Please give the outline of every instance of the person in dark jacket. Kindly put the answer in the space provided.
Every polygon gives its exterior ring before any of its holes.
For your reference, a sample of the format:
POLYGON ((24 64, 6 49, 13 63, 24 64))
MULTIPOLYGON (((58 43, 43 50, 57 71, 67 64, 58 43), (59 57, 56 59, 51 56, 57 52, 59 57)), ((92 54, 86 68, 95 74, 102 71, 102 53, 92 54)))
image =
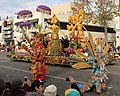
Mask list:
POLYGON ((0 96, 3 96, 5 89, 5 84, 4 80, 0 79, 0 96))
POLYGON ((22 81, 19 79, 14 79, 12 82, 12 84, 11 91, 7 93, 7 95, 5 96, 25 96, 26 95, 26 91, 23 89, 22 88, 22 81))
POLYGON ((11 82, 5 82, 5 91, 3 96, 6 96, 8 92, 11 92, 11 85, 12 87, 11 82))
POLYGON ((61 40, 63 52, 66 54, 64 55, 68 57, 69 55, 68 50, 67 50, 69 46, 69 41, 67 36, 66 35, 64 40, 63 36, 61 40))

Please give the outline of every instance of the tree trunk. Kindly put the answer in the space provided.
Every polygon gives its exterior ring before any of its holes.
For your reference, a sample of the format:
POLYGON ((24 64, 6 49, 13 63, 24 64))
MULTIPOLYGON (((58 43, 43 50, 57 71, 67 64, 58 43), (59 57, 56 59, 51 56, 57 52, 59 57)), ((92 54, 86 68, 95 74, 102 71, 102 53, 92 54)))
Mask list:
POLYGON ((108 45, 108 36, 107 27, 107 23, 104 27, 105 35, 105 45, 108 45))

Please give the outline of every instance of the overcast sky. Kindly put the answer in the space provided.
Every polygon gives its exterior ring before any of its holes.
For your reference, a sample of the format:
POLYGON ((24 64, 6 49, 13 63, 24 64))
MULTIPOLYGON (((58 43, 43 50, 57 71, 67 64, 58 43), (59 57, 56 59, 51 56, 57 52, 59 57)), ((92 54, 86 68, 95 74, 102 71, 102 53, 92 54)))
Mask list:
POLYGON ((6 18, 7 16, 11 17, 15 17, 15 13, 19 12, 20 10, 27 9, 33 11, 31 10, 35 10, 38 5, 44 4, 48 6, 49 6, 61 3, 65 2, 74 1, 72 0, 0 0, 0 15, 2 18, 6 18))

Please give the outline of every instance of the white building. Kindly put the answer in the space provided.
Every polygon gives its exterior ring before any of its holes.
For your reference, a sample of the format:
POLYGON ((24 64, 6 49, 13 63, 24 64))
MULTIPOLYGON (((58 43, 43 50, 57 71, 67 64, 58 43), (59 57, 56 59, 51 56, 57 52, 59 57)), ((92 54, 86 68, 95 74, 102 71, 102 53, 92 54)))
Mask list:
MULTIPOLYGON (((32 36, 32 32, 34 32, 39 31, 36 28, 35 24, 42 24, 42 31, 45 31, 45 29, 48 25, 49 27, 49 22, 46 21, 49 20, 53 15, 54 14, 56 15, 59 21, 61 30, 66 34, 69 35, 68 31, 66 30, 66 26, 68 23, 68 18, 71 14, 72 16, 72 11, 71 6, 72 8, 73 4, 72 2, 68 2, 66 3, 55 5, 50 7, 51 11, 51 15, 46 13, 49 11, 47 10, 43 8, 42 7, 43 11, 38 12, 35 10, 36 11, 32 11, 33 15, 33 17, 32 18, 28 18, 27 21, 31 21, 32 23, 28 28, 27 33, 30 37, 32 36), (43 12, 44 11, 46 12, 43 12)), ((108 38, 109 42, 113 42, 114 44, 116 41, 116 45, 119 46, 120 44, 120 34, 117 34, 120 33, 120 23, 118 26, 118 23, 116 27, 114 26, 110 26, 110 28, 108 30, 108 38), (115 33, 115 31, 116 30, 117 33, 115 33), (115 28, 115 30, 113 29, 115 28), (117 40, 116 38, 117 36, 117 40)), ((92 33, 93 37, 93 39, 100 37, 103 37, 104 39, 104 28, 97 24, 97 25, 91 23, 88 25, 84 23, 85 28, 86 27, 88 31, 92 33)), ((15 42, 16 45, 17 43, 17 41, 21 41, 23 36, 22 35, 20 28, 17 28, 19 27, 15 25, 18 25, 21 21, 22 23, 23 19, 17 19, 17 15, 15 19, 14 17, 14 37, 16 38, 13 38, 15 42)), ((59 33, 60 37, 63 37, 63 34, 59 33)), ((85 36, 87 36, 87 35, 85 31, 85 36)), ((113 25, 115 25, 114 23, 113 25)), ((49 10, 49 7, 48 8, 49 10)))
MULTIPOLYGON (((0 29, 1 27, 0 38, 0 43, 5 44, 10 44, 10 42, 13 42, 14 42, 13 37, 13 18, 8 18, 0 21, 0 27, 1 25, 0 29)), ((12 44, 14 43, 11 43, 12 44)))
MULTIPOLYGON (((115 18, 115 22, 116 22, 115 26, 116 36, 116 47, 120 46, 120 16, 116 17, 115 18)), ((118 6, 120 4, 120 0, 117 0, 118 6)))
POLYGON ((0 22, 0 43, 4 43, 4 39, 2 37, 2 22, 0 22))
POLYGON ((120 46, 120 17, 117 17, 116 20, 117 21, 116 24, 115 28, 116 34, 116 47, 120 46))

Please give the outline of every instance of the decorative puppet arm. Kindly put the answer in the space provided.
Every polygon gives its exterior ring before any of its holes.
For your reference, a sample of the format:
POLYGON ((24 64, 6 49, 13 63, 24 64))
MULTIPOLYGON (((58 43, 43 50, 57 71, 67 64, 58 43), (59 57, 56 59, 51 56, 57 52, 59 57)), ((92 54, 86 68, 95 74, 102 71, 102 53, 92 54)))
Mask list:
POLYGON ((71 32, 72 34, 74 32, 77 25, 76 23, 71 32))
POLYGON ((60 30, 60 29, 59 27, 60 32, 65 36, 67 35, 65 34, 64 33, 64 32, 60 30))
POLYGON ((48 29, 43 33, 45 34, 51 29, 49 26, 48 29))

